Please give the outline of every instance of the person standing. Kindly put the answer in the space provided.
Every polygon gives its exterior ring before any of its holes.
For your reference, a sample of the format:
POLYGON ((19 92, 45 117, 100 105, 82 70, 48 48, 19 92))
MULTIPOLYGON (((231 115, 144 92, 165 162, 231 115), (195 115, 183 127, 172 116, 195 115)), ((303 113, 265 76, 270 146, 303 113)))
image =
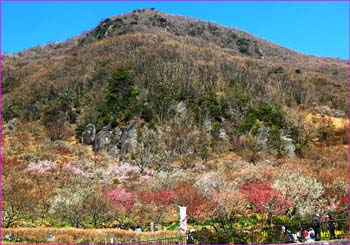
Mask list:
POLYGON ((312 221, 312 226, 315 231, 315 241, 320 241, 321 239, 321 229, 320 218, 319 214, 315 214, 317 215, 313 216, 312 221))
POLYGON ((188 233, 187 240, 187 244, 194 244, 194 239, 192 235, 193 231, 191 231, 188 233))
POLYGON ((330 232, 330 239, 335 239, 335 231, 336 221, 332 215, 329 215, 328 221, 327 222, 327 226, 330 232))

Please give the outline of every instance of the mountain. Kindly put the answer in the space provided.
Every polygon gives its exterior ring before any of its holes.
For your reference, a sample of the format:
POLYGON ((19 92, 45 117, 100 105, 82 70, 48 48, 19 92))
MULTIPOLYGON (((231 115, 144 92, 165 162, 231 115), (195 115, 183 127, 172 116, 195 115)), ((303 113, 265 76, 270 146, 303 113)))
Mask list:
MULTIPOLYGON (((60 117, 72 125, 79 137, 87 124, 94 123, 99 131, 109 123, 113 125, 125 125, 133 118, 137 117, 148 123, 161 126, 175 116, 177 104, 181 103, 190 108, 195 125, 199 126, 212 121, 221 125, 225 124, 235 132, 241 131, 251 112, 266 105, 271 109, 286 113, 292 110, 298 110, 319 112, 317 108, 328 107, 328 115, 344 117, 346 110, 346 73, 348 66, 345 61, 334 59, 308 56, 274 44, 240 30, 181 16, 171 15, 152 9, 143 9, 104 20, 95 28, 65 42, 49 44, 45 46, 32 48, 12 55, 4 56, 3 83, 3 119, 20 118, 26 120, 40 120, 44 125, 60 117)), ((247 131, 253 122, 249 122, 247 131)))
MULTIPOLYGON (((258 58, 274 58, 280 61, 288 59, 296 60, 302 58, 307 59, 311 57, 277 45, 238 29, 221 26, 215 23, 203 21, 196 19, 174 15, 170 15, 154 9, 139 9, 130 13, 105 19, 96 28, 70 40, 62 43, 52 43, 47 46, 48 49, 59 50, 65 50, 83 43, 90 43, 108 37, 140 32, 155 33, 169 33, 176 36, 189 37, 196 37, 204 40, 222 48, 226 48, 235 54, 246 55, 258 58)), ((328 61, 334 61, 345 62, 340 60, 328 58, 328 61)), ((38 51, 41 47, 28 50, 29 51, 38 51)))
MULTIPOLYGON (((241 71, 234 73, 238 63, 242 63, 246 66, 263 66, 258 79, 266 81, 271 80, 271 76, 278 73, 282 76, 291 76, 289 80, 296 80, 283 82, 287 88, 292 82, 293 86, 307 87, 306 91, 312 90, 319 95, 316 103, 331 103, 331 106, 345 110, 345 86, 347 64, 341 60, 308 56, 296 52, 273 44, 242 31, 199 20, 178 16, 170 15, 151 9, 143 9, 102 21, 95 29, 63 43, 52 44, 27 50, 10 56, 4 56, 4 94, 8 92, 8 87, 31 83, 22 79, 15 78, 17 67, 26 70, 24 77, 28 80, 33 80, 33 76, 39 76, 41 80, 45 80, 49 75, 52 82, 57 77, 67 80, 59 70, 67 68, 67 75, 75 76, 75 80, 86 84, 88 77, 96 76, 96 71, 100 66, 96 59, 102 64, 109 63, 110 67, 117 66, 117 63, 130 63, 135 64, 144 62, 145 58, 135 61, 140 56, 150 56, 149 59, 154 59, 151 54, 142 54, 147 51, 142 49, 149 47, 160 62, 164 61, 173 63, 176 58, 196 63, 207 63, 207 53, 213 60, 210 65, 205 65, 217 70, 214 79, 227 81, 236 78, 241 71), (194 53, 190 55, 196 59, 186 59, 186 53, 194 53), (81 64, 85 68, 74 66, 74 62, 81 64), (281 71, 274 72, 280 68, 286 68, 287 72, 281 71), (124 61, 117 60, 119 55, 123 57, 124 61), (80 70, 78 76, 72 69, 80 70), (38 69, 46 74, 38 74, 38 69), (63 58, 65 64, 60 63, 63 58), (44 72, 45 68, 51 70, 44 72), (338 98, 334 101, 335 94, 338 98), (319 101, 321 96, 323 101, 319 101), (129 59, 133 56, 134 60, 129 59)), ((280 94, 287 93, 294 94, 296 91, 286 91, 284 87, 280 94)), ((302 95, 292 95, 292 97, 302 97, 302 95)), ((106 75, 111 73, 105 68, 106 75)), ((257 80, 256 76, 252 75, 253 80, 257 80)), ((198 64, 189 64, 193 67, 198 64)), ((99 79, 107 77, 102 75, 99 79)), ((253 67, 249 73, 253 73, 253 67)), ((22 74, 16 77, 22 77, 22 74)))
MULTIPOLYGON (((173 201, 178 205, 198 205, 197 209, 188 209, 195 221, 208 218, 205 214, 212 214, 219 219, 227 217, 214 201, 231 202, 224 207, 238 207, 242 209, 228 211, 227 215, 247 215, 255 222, 266 211, 256 208, 246 194, 257 186, 265 191, 277 190, 274 196, 286 207, 293 209, 291 216, 306 217, 311 214, 316 206, 327 211, 326 202, 340 215, 344 211, 339 204, 346 193, 347 133, 349 126, 346 103, 346 87, 348 64, 343 60, 306 55, 275 44, 240 30, 186 17, 171 15, 152 9, 143 9, 104 20, 95 28, 65 42, 48 44, 3 57, 3 88, 4 182, 9 187, 4 191, 5 209, 13 201, 14 205, 25 203, 36 206, 28 210, 21 206, 19 226, 29 223, 28 217, 39 217, 51 224, 58 220, 75 225, 92 224, 91 217, 77 203, 74 214, 61 210, 60 195, 69 196, 76 201, 86 196, 100 200, 107 196, 106 210, 111 200, 118 202, 117 194, 111 190, 119 191, 130 200, 137 200, 140 205, 147 200, 142 191, 162 201, 148 211, 153 214, 160 206, 170 210, 173 201), (13 195, 18 188, 10 180, 15 178, 19 184, 30 185, 36 190, 36 182, 51 176, 50 190, 29 193, 48 203, 35 203, 29 200, 17 202, 18 198, 27 198, 25 194, 13 195), (181 199, 186 189, 199 199, 181 199), (302 187, 308 194, 301 197, 297 195, 302 187), (72 197, 69 193, 81 193, 79 198, 72 197), (92 185, 99 191, 91 192, 92 185), (29 215, 34 208, 38 213, 29 215), (91 193, 102 195, 95 198, 91 193), (203 207, 212 207, 204 212, 203 207), (163 198, 172 195, 173 199, 163 198)), ((145 213, 135 211, 127 220, 131 223, 148 221, 152 218, 145 213)), ((159 224, 172 222, 175 216, 169 211, 168 216, 159 215, 159 224)), ((101 226, 114 227, 112 222, 98 215, 101 226)), ((4 216, 7 226, 15 224, 11 216, 4 216)), ((117 213, 107 217, 126 217, 117 213)))

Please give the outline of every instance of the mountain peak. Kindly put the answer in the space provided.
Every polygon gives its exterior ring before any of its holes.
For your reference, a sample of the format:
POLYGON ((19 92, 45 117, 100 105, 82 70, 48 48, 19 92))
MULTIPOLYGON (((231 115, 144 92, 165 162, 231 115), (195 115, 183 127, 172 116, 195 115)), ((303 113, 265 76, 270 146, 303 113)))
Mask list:
MULTIPOLYGON (((109 37, 139 32, 148 33, 154 33, 165 32, 177 36, 199 38, 203 39, 220 47, 229 49, 234 52, 241 55, 251 56, 257 58, 263 58, 265 54, 260 46, 266 46, 260 44, 266 41, 238 29, 221 26, 217 24, 192 18, 175 15, 171 15, 153 8, 149 8, 145 9, 137 9, 129 13, 105 19, 93 30, 85 34, 80 43, 82 44, 91 42, 109 37)), ((271 46, 269 42, 267 46, 271 46)))

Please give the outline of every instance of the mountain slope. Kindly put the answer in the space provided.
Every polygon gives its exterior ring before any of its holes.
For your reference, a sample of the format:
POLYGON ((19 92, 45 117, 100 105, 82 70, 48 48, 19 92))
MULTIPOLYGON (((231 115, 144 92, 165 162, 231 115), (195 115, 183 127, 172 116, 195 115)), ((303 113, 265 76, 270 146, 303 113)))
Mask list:
MULTIPOLYGON (((346 78, 347 64, 340 60, 307 56, 269 42, 242 31, 199 20, 167 14, 153 9, 143 9, 104 20, 95 29, 64 42, 31 49, 9 56, 4 56, 4 79, 3 83, 4 115, 6 121, 16 116, 25 119, 46 121, 45 115, 61 113, 72 123, 77 123, 81 126, 91 122, 98 123, 100 128, 109 120, 100 107, 108 91, 108 79, 119 67, 126 67, 133 72, 133 86, 138 89, 137 101, 147 107, 156 122, 162 124, 163 119, 171 119, 174 106, 182 101, 194 108, 200 108, 202 101, 210 91, 215 93, 215 99, 229 108, 219 116, 231 122, 233 127, 237 127, 251 108, 265 104, 278 105, 284 111, 299 108, 314 110, 315 106, 327 106, 345 112, 346 78), (155 102, 154 95, 169 97, 166 102, 161 99, 155 102)), ((118 116, 112 121, 119 122, 125 120, 118 116)), ((141 116, 139 112, 131 112, 136 116, 141 116)))
MULTIPOLYGON (((176 206, 186 206, 193 226, 197 229, 210 225, 217 231, 210 240, 199 240, 199 243, 218 243, 217 237, 225 238, 222 243, 252 243, 244 229, 261 229, 259 241, 273 242, 276 236, 267 237, 261 227, 271 223, 278 224, 308 223, 315 209, 324 214, 331 211, 339 218, 347 218, 348 204, 346 183, 349 121, 346 117, 346 76, 349 65, 341 60, 308 56, 273 44, 242 31, 198 20, 171 15, 150 9, 145 9, 107 19, 92 30, 62 43, 50 44, 3 57, 3 178, 3 224, 7 227, 29 226, 84 227, 94 228, 141 227, 145 232, 150 226, 173 229, 177 224, 176 206)), ((90 243, 94 240, 80 240, 67 229, 62 229, 63 235, 55 237, 60 241, 90 243)), ((37 238, 31 237, 29 242, 40 242, 48 238, 40 230, 37 238)), ((105 237, 99 236, 95 242, 106 242, 105 237)), ((209 229, 203 231, 206 238, 209 229)))

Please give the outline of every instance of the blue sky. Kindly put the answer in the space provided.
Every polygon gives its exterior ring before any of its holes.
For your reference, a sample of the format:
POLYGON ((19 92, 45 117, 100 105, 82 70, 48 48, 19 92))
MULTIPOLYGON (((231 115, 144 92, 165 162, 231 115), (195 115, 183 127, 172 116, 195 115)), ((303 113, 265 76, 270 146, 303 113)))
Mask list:
POLYGON ((2 5, 2 31, 1 35, 2 41, 2 51, 6 53, 16 52, 33 46, 40 45, 53 41, 62 41, 94 28, 102 19, 131 11, 137 8, 148 8, 152 7, 169 13, 198 18, 241 29, 286 47, 308 54, 349 59, 349 2, 153 2, 16 2, 4 1, 2 5))

